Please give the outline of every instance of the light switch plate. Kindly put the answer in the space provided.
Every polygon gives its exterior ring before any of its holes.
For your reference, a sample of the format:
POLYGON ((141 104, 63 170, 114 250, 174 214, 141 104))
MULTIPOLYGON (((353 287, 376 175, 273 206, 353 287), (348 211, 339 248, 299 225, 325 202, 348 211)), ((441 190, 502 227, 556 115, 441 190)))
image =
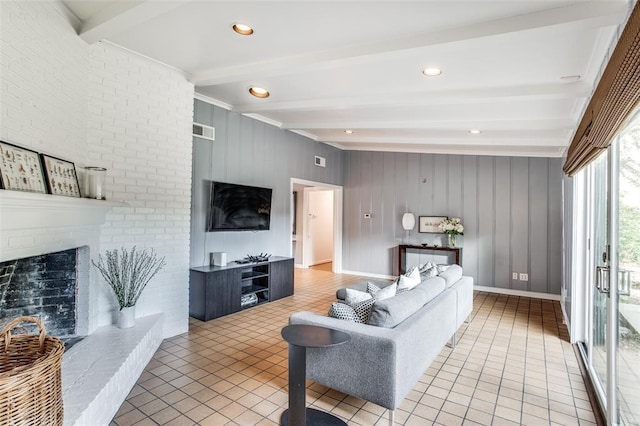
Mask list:
POLYGON ((528 274, 526 273, 520 273, 519 276, 520 280, 523 281, 528 281, 528 274))

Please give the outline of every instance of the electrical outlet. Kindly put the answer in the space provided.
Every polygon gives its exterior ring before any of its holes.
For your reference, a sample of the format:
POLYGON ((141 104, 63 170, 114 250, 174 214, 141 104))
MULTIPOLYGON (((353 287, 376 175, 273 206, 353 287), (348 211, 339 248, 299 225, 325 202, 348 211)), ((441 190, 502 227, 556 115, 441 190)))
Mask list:
POLYGON ((371 219, 371 214, 369 213, 364 213, 363 217, 365 218, 363 219, 371 219))
POLYGON ((513 280, 517 280, 518 278, 518 274, 517 272, 513 272, 512 274, 512 278, 513 280))
POLYGON ((520 280, 523 281, 528 281, 528 274, 526 273, 520 273, 519 276, 520 280))

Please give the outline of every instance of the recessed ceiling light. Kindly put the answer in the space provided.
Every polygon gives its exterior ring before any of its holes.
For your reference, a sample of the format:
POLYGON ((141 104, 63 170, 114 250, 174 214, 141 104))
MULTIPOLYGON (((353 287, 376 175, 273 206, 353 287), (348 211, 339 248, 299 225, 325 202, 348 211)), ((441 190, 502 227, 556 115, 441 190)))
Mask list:
POLYGON ((433 67, 429 67, 424 69, 423 68, 422 73, 426 76, 438 76, 442 74, 442 70, 438 68, 433 67))
POLYGON ((249 90, 250 94, 256 97, 261 98, 265 98, 269 97, 270 93, 265 89, 260 87, 254 86, 253 86, 249 88, 249 90))
POLYGON ((347 134, 352 134, 355 132, 352 130, 348 129, 343 131, 347 134))
POLYGON ((472 134, 476 135, 481 133, 481 130, 477 129, 473 129, 469 130, 469 133, 472 134))
POLYGON ((242 35, 250 35, 254 32, 253 28, 245 24, 239 23, 235 23, 232 27, 235 32, 242 35))

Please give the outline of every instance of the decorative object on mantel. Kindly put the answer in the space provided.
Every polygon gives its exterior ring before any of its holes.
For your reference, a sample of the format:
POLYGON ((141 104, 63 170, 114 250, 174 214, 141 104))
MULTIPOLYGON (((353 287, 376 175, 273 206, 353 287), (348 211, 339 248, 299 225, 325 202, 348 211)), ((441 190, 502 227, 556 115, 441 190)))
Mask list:
POLYGON ((439 228, 441 232, 447 234, 448 238, 448 247, 455 247, 456 243, 456 235, 463 235, 464 228, 462 224, 460 218, 452 218, 450 219, 445 219, 439 224, 439 228))
POLYGON ((439 229, 439 224, 444 220, 448 218, 447 216, 419 216, 419 233, 439 233, 443 232, 439 229))
POLYGON ((44 154, 40 154, 46 177, 46 182, 50 194, 68 196, 77 198, 81 197, 77 176, 74 163, 44 154))
POLYGON ((148 283, 159 270, 166 265, 165 258, 158 258, 153 249, 137 251, 135 245, 130 252, 125 248, 110 250, 106 250, 104 261, 100 254, 97 263, 92 260, 92 264, 98 269, 113 291, 118 301, 120 309, 118 320, 118 328, 132 328, 135 322, 135 305, 142 292, 148 283))
POLYGON ((85 169, 85 197, 88 198, 101 200, 105 200, 105 188, 106 168, 100 167, 87 166, 85 169))
POLYGON ((39 156, 37 152, 13 145, 0 140, 0 188, 13 190, 42 193, 47 194, 47 188, 39 156))
POLYGON ((61 363, 65 345, 60 339, 47 335, 43 324, 38 318, 28 317, 18 317, 6 324, 0 332, 0 425, 63 425, 63 407, 61 373, 61 363), (12 330, 17 326, 26 322, 35 323, 39 328, 39 334, 13 334, 12 330))

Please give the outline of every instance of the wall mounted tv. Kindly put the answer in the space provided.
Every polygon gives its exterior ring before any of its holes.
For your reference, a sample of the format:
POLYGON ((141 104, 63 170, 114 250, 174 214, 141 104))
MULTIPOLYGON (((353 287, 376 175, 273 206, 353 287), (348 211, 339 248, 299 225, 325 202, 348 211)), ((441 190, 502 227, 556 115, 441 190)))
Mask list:
POLYGON ((270 218, 272 189, 211 181, 210 186, 210 195, 207 216, 206 232, 270 230, 270 218))

